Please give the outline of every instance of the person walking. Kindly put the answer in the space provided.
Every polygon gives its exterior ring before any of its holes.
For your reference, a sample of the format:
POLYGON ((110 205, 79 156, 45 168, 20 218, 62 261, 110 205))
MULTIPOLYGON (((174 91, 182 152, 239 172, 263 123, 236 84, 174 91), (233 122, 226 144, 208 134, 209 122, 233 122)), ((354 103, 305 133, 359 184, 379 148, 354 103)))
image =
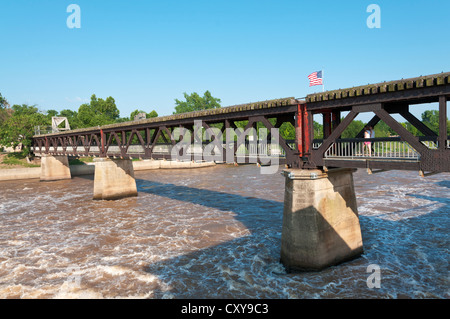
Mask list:
MULTIPOLYGON (((369 141, 365 142, 364 141, 363 152, 364 156, 365 155, 365 151, 367 148, 369 156, 371 156, 372 149, 371 148, 371 142, 369 141)), ((366 126, 365 129, 364 134, 364 138, 366 139, 370 139, 372 134, 372 132, 370 128, 370 126, 366 126)))
MULTIPOLYGON (((370 132, 370 138, 373 139, 375 138, 375 132, 373 127, 371 126, 369 126, 370 132)), ((370 145, 371 147, 371 152, 374 156, 375 155, 374 144, 373 140, 370 145)))

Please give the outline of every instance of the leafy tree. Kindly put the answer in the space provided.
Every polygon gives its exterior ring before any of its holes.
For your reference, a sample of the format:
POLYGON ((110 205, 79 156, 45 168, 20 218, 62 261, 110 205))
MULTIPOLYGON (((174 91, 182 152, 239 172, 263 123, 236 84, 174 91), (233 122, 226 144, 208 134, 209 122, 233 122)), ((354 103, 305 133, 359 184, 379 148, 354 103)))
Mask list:
POLYGON ((364 128, 365 124, 360 120, 353 120, 349 125, 344 131, 341 136, 343 138, 355 138, 358 133, 364 128))
POLYGON ((3 97, 1 93, 0 94, 0 108, 5 108, 9 106, 9 105, 6 99, 3 97))
POLYGON ((131 113, 130 116, 130 120, 133 121, 134 121, 134 117, 140 113, 144 113, 146 116, 146 118, 151 118, 158 117, 158 113, 154 110, 153 110, 149 113, 147 113, 144 111, 136 109, 136 110, 131 113))
POLYGON ((439 111, 435 110, 427 110, 422 113, 422 122, 426 125, 437 134, 439 133, 439 111))
POLYGON ((128 117, 121 117, 117 119, 113 122, 116 123, 120 123, 129 122, 130 120, 130 118, 128 117))
POLYGON ((66 117, 69 123, 71 129, 75 129, 83 127, 81 125, 81 124, 78 119, 78 113, 75 111, 70 110, 68 109, 64 109, 57 115, 61 117, 66 117))
POLYGON ((197 93, 195 92, 189 95, 186 93, 184 93, 184 97, 186 101, 181 101, 175 98, 175 112, 172 114, 177 114, 190 112, 195 111, 210 109, 220 108, 221 99, 217 98, 214 98, 209 91, 206 91, 202 97, 197 93))
POLYGON ((280 137, 282 137, 284 139, 295 139, 295 128, 291 123, 287 122, 281 125, 279 131, 280 137))
POLYGON ((375 137, 387 137, 396 135, 398 134, 383 121, 381 120, 375 125, 374 129, 375 133, 375 137))
POLYGON ((147 118, 154 118, 159 116, 158 113, 154 110, 153 110, 149 113, 147 113, 147 118))
POLYGON ((3 98, 0 92, 0 125, 10 116, 11 112, 9 108, 9 105, 7 101, 4 97, 3 98))
POLYGON ((322 125, 315 121, 313 121, 314 139, 322 139, 323 137, 323 125, 322 125))
POLYGON ((399 123, 412 134, 415 136, 423 136, 423 134, 414 126, 411 123, 407 122, 402 122, 404 123, 399 123))
POLYGON ((4 122, 0 128, 0 144, 7 146, 17 147, 22 142, 22 151, 24 155, 30 155, 31 138, 35 133, 35 126, 44 125, 49 125, 51 124, 48 117, 44 113, 40 112, 36 106, 31 106, 25 104, 21 105, 13 105, 12 110, 12 115, 4 122))
POLYGON ((91 96, 91 100, 89 104, 82 104, 79 108, 77 116, 79 126, 83 128, 88 127, 98 126, 115 123, 116 120, 119 119, 120 113, 115 103, 115 100, 111 97, 106 98, 106 100, 99 98, 98 99, 95 94, 91 96))
POLYGON ((133 111, 130 115, 130 119, 128 120, 133 121, 134 121, 135 116, 141 113, 145 113, 145 114, 147 113, 141 110, 135 109, 137 110, 133 111))
POLYGON ((48 110, 47 112, 47 116, 51 119, 53 117, 57 117, 58 115, 58 111, 54 110, 48 110))

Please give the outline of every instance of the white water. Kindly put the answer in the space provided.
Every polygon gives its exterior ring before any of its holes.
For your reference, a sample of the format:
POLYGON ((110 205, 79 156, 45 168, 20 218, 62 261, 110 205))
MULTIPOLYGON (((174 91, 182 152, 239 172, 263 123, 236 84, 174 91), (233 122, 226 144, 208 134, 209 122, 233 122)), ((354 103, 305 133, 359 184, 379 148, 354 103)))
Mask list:
POLYGON ((262 176, 255 165, 233 166, 220 166, 189 170, 165 170, 136 172, 139 197, 115 201, 92 201, 93 179, 77 177, 67 181, 44 183, 37 181, 0 182, 0 298, 449 298, 449 250, 450 174, 441 174, 420 179, 417 172, 392 171, 369 176, 363 171, 355 172, 354 177, 365 253, 358 259, 318 272, 287 274, 279 262, 284 190, 284 178, 279 174, 262 176), (369 289, 366 282, 370 274, 365 271, 370 264, 378 264, 381 270, 381 288, 369 289))

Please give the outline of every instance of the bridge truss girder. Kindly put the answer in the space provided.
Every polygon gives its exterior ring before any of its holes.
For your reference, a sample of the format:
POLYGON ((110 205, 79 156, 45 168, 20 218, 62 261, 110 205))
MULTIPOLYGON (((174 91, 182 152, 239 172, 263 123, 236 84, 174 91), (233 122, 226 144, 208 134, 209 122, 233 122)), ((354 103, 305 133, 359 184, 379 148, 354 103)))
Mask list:
MULTIPOLYGON (((295 125, 296 104, 277 108, 273 108, 228 114, 180 119, 162 122, 148 123, 131 123, 125 126, 96 128, 34 137, 34 152, 38 154, 78 156, 88 156, 151 159, 174 159, 172 154, 154 152, 156 148, 162 144, 174 147, 180 147, 179 151, 183 153, 183 133, 176 138, 173 130, 177 129, 191 136, 190 143, 214 144, 219 150, 219 154, 215 154, 215 160, 220 155, 222 162, 230 161, 230 156, 226 152, 233 152, 231 157, 236 163, 238 155, 236 153, 241 144, 248 149, 249 143, 246 132, 257 127, 258 123, 269 131, 269 140, 271 136, 271 129, 277 129, 284 123, 295 125), (204 129, 213 133, 209 141, 199 141, 197 123, 204 129), (222 141, 228 129, 237 132, 236 141, 233 136, 233 145, 223 145, 222 141), (237 128, 236 121, 248 121, 241 134, 237 128), (133 146, 141 147, 139 152, 133 152, 133 146), (211 130, 216 125, 216 131, 211 130), (274 124, 268 119, 273 119, 274 124)), ((280 136, 276 139, 286 155, 280 162, 288 163, 295 161, 296 153, 296 147, 280 136)), ((245 163, 252 162, 260 162, 260 155, 252 159, 246 157, 239 161, 245 163)), ((208 160, 208 158, 200 157, 191 153, 190 160, 208 160)), ((186 159, 186 154, 179 153, 184 159, 186 159)))
MULTIPOLYGON (((320 147, 311 151, 309 157, 300 165, 305 168, 322 166, 327 167, 351 167, 389 170, 394 169, 413 170, 435 172, 450 172, 450 159, 449 138, 447 134, 447 102, 450 98, 450 83, 436 87, 423 88, 406 91, 356 97, 338 100, 325 100, 307 103, 308 115, 309 119, 315 114, 323 114, 324 139, 320 147), (398 139, 411 145, 420 155, 419 161, 398 161, 367 159, 363 161, 356 159, 327 159, 324 154, 332 144, 341 141, 340 136, 358 114, 364 112, 373 112, 375 116, 366 124, 374 126, 381 120, 398 134, 398 139), (415 104, 428 103, 439 102, 439 133, 434 132, 412 114, 409 109, 415 104), (420 131, 425 137, 418 137, 413 135, 390 115, 399 114, 420 131), (437 142, 438 146, 435 150, 424 145, 423 141, 437 142), (350 112, 342 121, 338 120, 340 113, 346 111, 350 112)), ((363 136, 363 130, 355 136, 354 142, 360 141, 363 136)), ((381 139, 369 139, 368 141, 374 142, 381 139)), ((309 127, 309 135, 314 133, 309 127)), ((350 138, 345 141, 352 141, 350 138)))

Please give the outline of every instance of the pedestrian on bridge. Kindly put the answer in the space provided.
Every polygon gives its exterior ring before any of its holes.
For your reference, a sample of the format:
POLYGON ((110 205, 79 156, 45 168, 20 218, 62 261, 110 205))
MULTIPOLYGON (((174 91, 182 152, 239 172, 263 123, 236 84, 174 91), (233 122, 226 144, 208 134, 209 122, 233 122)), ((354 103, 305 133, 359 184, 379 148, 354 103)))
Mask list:
MULTIPOLYGON (((374 135, 373 130, 370 126, 366 126, 365 129, 364 134, 364 138, 370 139, 374 135)), ((365 142, 364 143, 363 150, 364 154, 365 154, 364 150, 368 149, 369 156, 371 156, 372 151, 371 146, 371 142, 369 141, 365 142)))

